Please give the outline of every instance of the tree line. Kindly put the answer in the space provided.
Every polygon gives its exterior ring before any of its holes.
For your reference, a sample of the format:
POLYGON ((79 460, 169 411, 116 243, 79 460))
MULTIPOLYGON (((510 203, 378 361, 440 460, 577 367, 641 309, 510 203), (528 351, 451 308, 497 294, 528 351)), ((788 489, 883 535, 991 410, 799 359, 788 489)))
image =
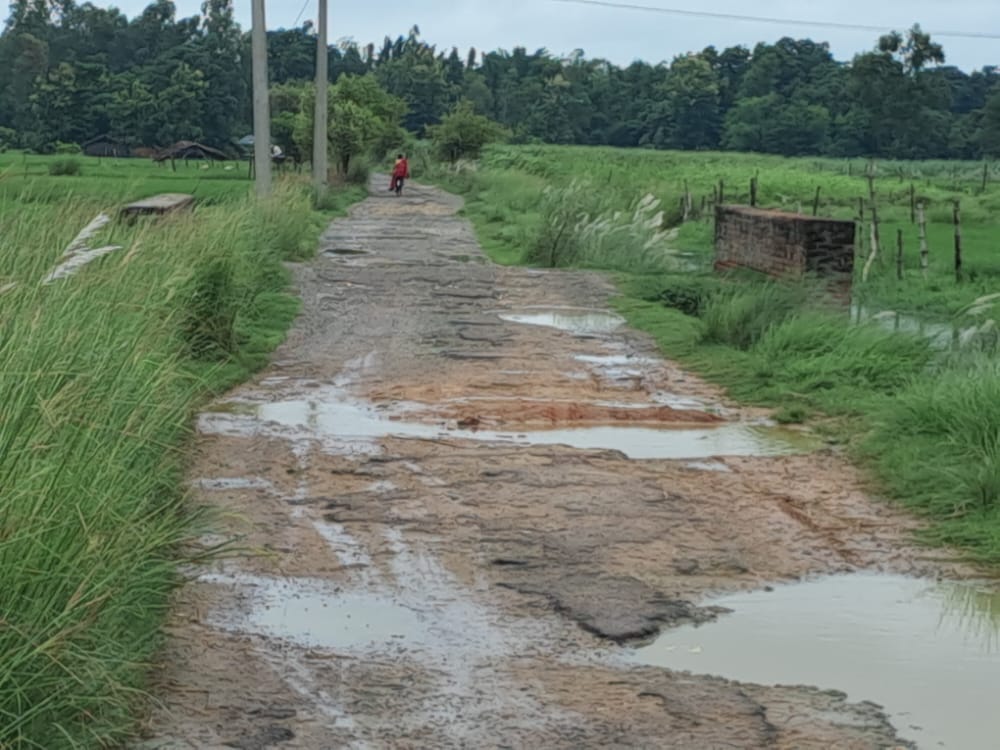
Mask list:
MULTIPOLYGON (((793 155, 902 158, 984 158, 1000 156, 1000 71, 993 67, 969 73, 945 64, 944 50, 917 26, 903 34, 889 33, 848 62, 835 60, 826 43, 787 38, 753 47, 708 48, 657 65, 639 61, 622 67, 577 51, 566 57, 518 48, 488 52, 441 50, 422 41, 418 29, 376 45, 331 45, 328 71, 334 88, 331 144, 341 156, 365 147, 394 146, 407 132, 421 136, 454 126, 457 119, 487 118, 512 141, 682 149, 723 149, 793 155)), ((46 151, 105 135, 133 146, 164 146, 179 140, 195 140, 227 150, 251 130, 250 37, 234 20, 231 0, 205 0, 202 15, 180 19, 171 0, 156 0, 131 20, 117 10, 69 0, 14 0, 0 42, 0 145, 46 151)), ((307 153, 308 84, 315 71, 315 33, 309 24, 268 33, 276 141, 292 154, 307 153)))

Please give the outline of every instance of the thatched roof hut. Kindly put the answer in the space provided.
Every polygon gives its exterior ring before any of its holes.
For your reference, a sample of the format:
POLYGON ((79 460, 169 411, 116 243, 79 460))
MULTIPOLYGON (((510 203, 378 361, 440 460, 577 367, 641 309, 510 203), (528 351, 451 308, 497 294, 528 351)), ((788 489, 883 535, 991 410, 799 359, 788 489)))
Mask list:
POLYGON ((180 141, 161 151, 153 159, 157 162, 163 162, 169 160, 187 160, 226 161, 230 158, 221 151, 193 141, 180 141))

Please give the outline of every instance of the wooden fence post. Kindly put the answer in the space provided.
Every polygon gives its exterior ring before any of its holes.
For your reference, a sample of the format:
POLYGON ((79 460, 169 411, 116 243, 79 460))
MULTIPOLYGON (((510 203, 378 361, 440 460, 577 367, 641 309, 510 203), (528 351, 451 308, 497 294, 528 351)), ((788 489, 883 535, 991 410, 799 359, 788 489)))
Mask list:
POLYGON ((915 186, 913 182, 911 182, 910 189, 910 202, 911 224, 916 223, 916 201, 915 186))
POLYGON ((923 276, 926 279, 928 273, 929 263, 929 249, 927 237, 926 215, 923 201, 918 204, 918 217, 920 248, 920 264, 923 276))
POLYGON ((961 224, 960 201, 956 199, 954 203, 953 213, 954 229, 954 258, 956 282, 961 284, 962 278, 962 247, 961 224))
POLYGON ((981 192, 985 193, 986 191, 989 179, 989 163, 984 161, 983 169, 982 186, 981 192))
POLYGON ((723 203, 725 200, 724 185, 724 181, 720 178, 719 185, 719 189, 718 194, 720 203, 723 203))
POLYGON ((871 211, 872 254, 872 258, 877 257, 880 249, 880 238, 878 212, 875 188, 875 167, 873 163, 868 172, 867 178, 869 185, 869 195, 871 211))
POLYGON ((904 238, 902 229, 897 229, 897 257, 896 261, 897 271, 897 279, 901 281, 904 277, 904 238))
POLYGON ((813 205, 813 211, 812 215, 815 217, 818 216, 819 206, 821 191, 821 186, 817 186, 814 200, 813 205))
POLYGON ((755 176, 750 179, 750 203, 751 207, 756 207, 757 203, 757 194, 758 188, 757 177, 755 176))

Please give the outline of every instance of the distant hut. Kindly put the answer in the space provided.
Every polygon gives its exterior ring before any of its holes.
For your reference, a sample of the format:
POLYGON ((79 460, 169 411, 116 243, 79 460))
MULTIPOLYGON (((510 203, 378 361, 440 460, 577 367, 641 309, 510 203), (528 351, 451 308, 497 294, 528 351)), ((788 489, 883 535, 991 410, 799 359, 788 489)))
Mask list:
POLYGON ((230 158, 223 152, 208 146, 191 141, 179 141, 168 148, 161 150, 154 158, 154 162, 160 162, 180 160, 226 161, 230 158))
POLYGON ((88 156, 97 157, 105 157, 126 158, 132 155, 131 149, 122 139, 118 139, 108 134, 102 134, 82 144, 83 153, 88 156))

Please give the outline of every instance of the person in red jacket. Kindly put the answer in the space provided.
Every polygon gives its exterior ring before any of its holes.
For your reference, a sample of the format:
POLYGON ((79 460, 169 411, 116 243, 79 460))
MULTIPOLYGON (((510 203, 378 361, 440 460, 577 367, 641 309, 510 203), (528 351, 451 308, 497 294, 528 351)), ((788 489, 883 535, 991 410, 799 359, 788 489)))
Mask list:
POLYGON ((406 158, 403 154, 398 154, 392 174, 391 184, 389 189, 399 195, 401 195, 404 183, 404 181, 410 177, 408 166, 408 162, 406 158))

